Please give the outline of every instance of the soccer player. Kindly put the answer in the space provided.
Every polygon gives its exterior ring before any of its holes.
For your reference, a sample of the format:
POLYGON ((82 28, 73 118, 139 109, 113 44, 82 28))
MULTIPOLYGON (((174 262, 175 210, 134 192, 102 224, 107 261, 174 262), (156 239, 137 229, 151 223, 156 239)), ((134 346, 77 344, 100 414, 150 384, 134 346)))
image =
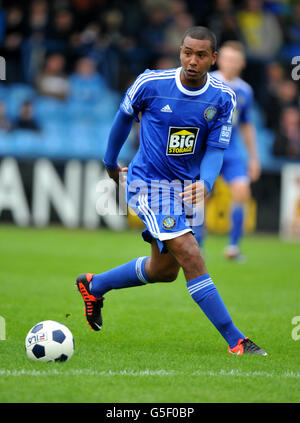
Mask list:
MULTIPOLYGON (((211 73, 214 77, 223 82, 235 92, 237 100, 236 109, 233 116, 233 129, 230 144, 224 155, 223 164, 220 173, 228 184, 230 188, 233 202, 231 210, 231 227, 228 240, 228 244, 225 250, 225 257, 229 259, 234 259, 238 261, 244 261, 245 257, 240 253, 240 243, 243 234, 244 212, 244 207, 250 196, 250 182, 256 182, 260 175, 260 165, 257 150, 255 128, 252 121, 251 112, 253 101, 252 87, 239 77, 245 65, 245 55, 243 47, 241 43, 237 41, 228 41, 221 46, 217 60, 218 70, 211 73), (248 155, 248 164, 241 151, 238 130, 239 130, 246 147, 248 155)), ((202 246, 203 240, 200 240, 200 245, 202 246)))
POLYGON ((118 183, 123 170, 117 162, 118 155, 131 129, 134 118, 137 122, 141 114, 140 147, 129 166, 127 174, 127 201, 143 221, 146 227, 142 234, 145 241, 151 243, 151 257, 138 257, 129 262, 100 274, 84 273, 77 276, 76 283, 85 303, 85 312, 88 323, 93 330, 98 331, 102 328, 101 310, 104 296, 111 290, 145 285, 157 282, 171 282, 175 280, 181 266, 185 276, 188 292, 229 345, 228 352, 234 354, 251 354, 266 355, 265 351, 260 348, 236 327, 205 265, 195 236, 199 221, 188 218, 193 214, 190 209, 199 207, 202 191, 206 195, 210 192, 222 166, 224 153, 229 144, 233 115, 236 99, 233 91, 208 73, 217 56, 215 35, 205 27, 192 27, 184 35, 180 49, 181 67, 167 70, 146 71, 140 75, 126 93, 111 129, 104 161, 109 176, 118 183), (169 190, 169 201, 162 200, 160 190, 163 195, 169 190))

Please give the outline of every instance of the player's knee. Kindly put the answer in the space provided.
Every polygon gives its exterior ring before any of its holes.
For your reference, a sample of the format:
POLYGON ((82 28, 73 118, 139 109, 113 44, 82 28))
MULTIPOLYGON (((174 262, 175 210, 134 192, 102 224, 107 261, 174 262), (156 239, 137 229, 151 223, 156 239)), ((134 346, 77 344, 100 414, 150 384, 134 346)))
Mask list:
POLYGON ((172 282, 176 280, 178 275, 178 270, 170 270, 166 271, 162 274, 163 282, 172 282))
POLYGON ((244 184, 238 184, 232 187, 233 200, 235 203, 242 204, 246 203, 250 197, 250 189, 248 185, 244 184))
POLYGON ((199 274, 207 273, 206 272, 206 270, 204 262, 200 252, 199 248, 194 248, 182 256, 183 260, 182 261, 182 267, 185 272, 188 272, 195 271, 199 274))
POLYGON ((151 281, 152 283, 157 282, 172 282, 176 280, 178 275, 179 269, 170 269, 166 268, 168 269, 159 269, 155 275, 153 276, 151 281))
POLYGON ((185 240, 180 243, 173 248, 173 252, 178 262, 184 270, 188 270, 197 269, 201 273, 204 268, 204 262, 202 257, 200 251, 199 247, 196 241, 192 237, 192 240, 185 240))

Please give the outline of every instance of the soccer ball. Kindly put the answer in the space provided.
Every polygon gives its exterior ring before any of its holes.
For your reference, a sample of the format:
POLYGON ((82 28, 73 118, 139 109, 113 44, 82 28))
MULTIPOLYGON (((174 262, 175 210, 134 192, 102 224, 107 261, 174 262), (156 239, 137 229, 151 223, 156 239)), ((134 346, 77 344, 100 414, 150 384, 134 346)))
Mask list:
POLYGON ((56 361, 66 361, 72 357, 74 350, 74 340, 71 331, 64 325, 56 321, 48 320, 39 323, 32 327, 28 333, 25 340, 25 347, 28 358, 37 361, 49 362, 56 361))

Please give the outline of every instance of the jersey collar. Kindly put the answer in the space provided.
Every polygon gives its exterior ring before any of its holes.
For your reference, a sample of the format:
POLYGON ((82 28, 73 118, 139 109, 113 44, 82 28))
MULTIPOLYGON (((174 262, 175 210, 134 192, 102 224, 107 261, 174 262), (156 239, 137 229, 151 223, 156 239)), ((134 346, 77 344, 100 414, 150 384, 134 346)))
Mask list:
POLYGON ((200 95, 206 91, 210 83, 210 77, 208 72, 207 74, 207 78, 206 82, 203 87, 202 87, 198 90, 189 90, 184 87, 181 82, 180 78, 180 74, 182 67, 180 67, 176 69, 175 78, 176 84, 178 89, 183 93, 187 95, 194 96, 200 95))

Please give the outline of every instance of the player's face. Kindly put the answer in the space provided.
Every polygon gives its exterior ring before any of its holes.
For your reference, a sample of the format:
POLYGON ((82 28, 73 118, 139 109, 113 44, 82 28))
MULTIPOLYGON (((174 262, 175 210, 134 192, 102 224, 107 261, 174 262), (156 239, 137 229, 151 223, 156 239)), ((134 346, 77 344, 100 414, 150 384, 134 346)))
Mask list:
POLYGON ((211 42, 208 40, 202 40, 194 39, 188 36, 184 40, 182 45, 180 49, 180 57, 182 68, 181 76, 182 82, 188 86, 201 86, 205 81, 206 74, 210 68, 216 61, 217 53, 212 51, 211 42))
POLYGON ((229 80, 239 76, 243 68, 244 68, 245 62, 243 55, 238 51, 229 47, 225 47, 220 50, 218 59, 217 63, 220 71, 225 77, 225 78, 229 80))

